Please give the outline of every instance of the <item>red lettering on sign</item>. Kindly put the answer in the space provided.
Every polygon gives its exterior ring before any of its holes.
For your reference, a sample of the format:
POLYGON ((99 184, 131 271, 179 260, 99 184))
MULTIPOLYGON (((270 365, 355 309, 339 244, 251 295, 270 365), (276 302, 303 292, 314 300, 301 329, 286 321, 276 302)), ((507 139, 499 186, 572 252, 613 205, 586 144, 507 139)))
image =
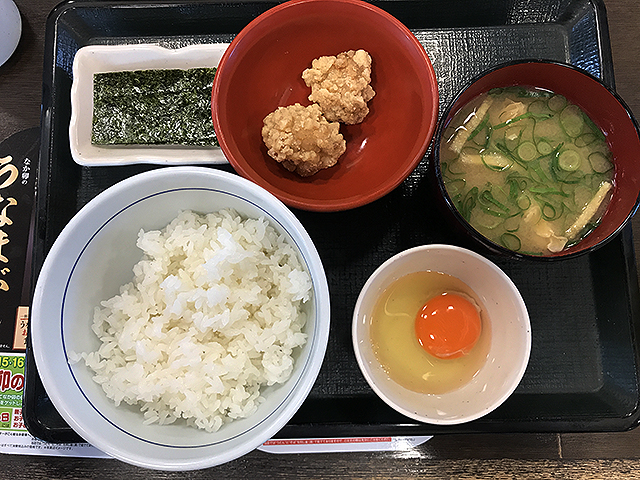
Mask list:
POLYGON ((8 370, 0 370, 0 391, 3 392, 10 389, 19 392, 23 390, 24 386, 24 375, 19 373, 15 374, 8 370))

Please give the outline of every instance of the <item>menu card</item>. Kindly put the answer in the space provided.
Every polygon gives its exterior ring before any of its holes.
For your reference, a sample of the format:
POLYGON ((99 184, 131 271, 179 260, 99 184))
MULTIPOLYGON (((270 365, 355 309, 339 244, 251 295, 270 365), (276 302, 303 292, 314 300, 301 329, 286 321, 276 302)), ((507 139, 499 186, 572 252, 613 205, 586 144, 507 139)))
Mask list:
POLYGON ((28 323, 28 309, 30 292, 32 230, 35 189, 35 169, 38 157, 39 137, 39 128, 34 128, 15 134, 0 144, 0 432, 26 432, 22 416, 22 393, 24 386, 25 343, 28 323))

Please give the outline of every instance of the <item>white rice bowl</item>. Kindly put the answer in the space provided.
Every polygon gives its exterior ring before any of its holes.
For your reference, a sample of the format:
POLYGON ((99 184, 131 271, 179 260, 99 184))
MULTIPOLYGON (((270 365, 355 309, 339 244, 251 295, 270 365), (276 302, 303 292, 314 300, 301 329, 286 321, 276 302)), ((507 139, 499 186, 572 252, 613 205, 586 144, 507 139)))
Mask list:
POLYGON ((326 348, 329 329, 329 294, 322 264, 309 236, 289 209, 262 188, 235 175, 200 167, 170 167, 143 173, 111 187, 86 205, 63 230, 48 254, 37 281, 31 316, 31 343, 41 379, 55 407, 74 430, 93 445, 126 462, 145 467, 167 470, 184 470, 209 467, 237 458, 261 445, 285 425, 305 399, 318 374, 326 348))
POLYGON ((102 343, 97 351, 76 355, 69 351, 70 361, 82 359, 96 374, 94 379, 115 403, 141 404, 146 423, 168 424, 186 418, 187 424, 215 432, 226 422, 251 415, 263 399, 260 395, 260 386, 286 382, 293 370, 294 350, 304 345, 308 336, 301 332, 307 317, 301 305, 311 298, 311 280, 292 246, 263 219, 243 219, 235 211, 223 210, 205 215, 185 210, 163 230, 141 231, 137 243, 145 257, 132 268, 136 279, 122 287, 119 294, 101 303, 94 313, 93 329, 102 343))

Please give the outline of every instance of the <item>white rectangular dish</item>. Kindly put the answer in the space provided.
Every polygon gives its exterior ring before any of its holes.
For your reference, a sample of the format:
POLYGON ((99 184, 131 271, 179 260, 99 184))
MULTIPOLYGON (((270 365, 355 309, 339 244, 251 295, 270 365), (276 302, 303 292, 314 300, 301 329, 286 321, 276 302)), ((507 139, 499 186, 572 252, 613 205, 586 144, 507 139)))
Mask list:
POLYGON ((73 81, 71 91, 71 118, 69 128, 69 138, 72 157, 76 163, 85 166, 108 166, 144 163, 167 165, 192 164, 220 164, 228 163, 220 148, 182 145, 96 145, 91 142, 93 111, 93 75, 98 73, 152 69, 185 69, 217 66, 228 45, 224 43, 191 45, 177 49, 171 49, 149 44, 127 45, 93 45, 80 48, 76 53, 73 64, 73 81))

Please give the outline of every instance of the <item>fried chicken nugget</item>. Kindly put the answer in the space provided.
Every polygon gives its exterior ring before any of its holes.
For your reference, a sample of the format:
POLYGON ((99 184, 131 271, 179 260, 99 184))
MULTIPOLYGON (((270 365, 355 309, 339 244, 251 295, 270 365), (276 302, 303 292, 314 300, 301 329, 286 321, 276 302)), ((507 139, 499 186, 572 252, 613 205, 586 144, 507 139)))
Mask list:
POLYGON ((284 166, 287 170, 295 172, 304 177, 310 176, 322 169, 328 168, 336 164, 339 157, 346 151, 346 143, 343 137, 339 132, 340 124, 328 121, 322 114, 320 107, 315 104, 306 107, 296 104, 279 108, 265 117, 263 121, 262 136, 269 155, 284 166))
POLYGON ((311 68, 307 69, 302 73, 302 77, 306 84, 312 91, 309 100, 318 104, 327 120, 350 124, 361 123, 369 112, 367 102, 374 97, 375 92, 371 86, 371 57, 364 49, 344 51, 336 56, 323 56, 313 60, 311 68))

